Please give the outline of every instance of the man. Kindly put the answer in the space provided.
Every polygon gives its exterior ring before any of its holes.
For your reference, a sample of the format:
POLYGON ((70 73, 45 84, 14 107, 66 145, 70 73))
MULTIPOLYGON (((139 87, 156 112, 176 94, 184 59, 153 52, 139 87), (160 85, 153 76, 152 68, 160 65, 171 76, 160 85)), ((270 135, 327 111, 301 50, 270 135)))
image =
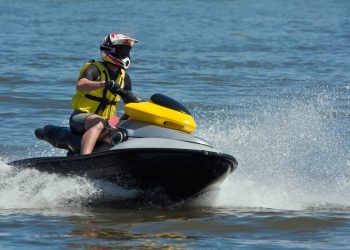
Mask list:
POLYGON ((108 121, 114 118, 116 114, 118 102, 122 98, 124 103, 141 101, 131 93, 132 85, 130 77, 125 70, 129 68, 130 64, 130 53, 133 46, 138 41, 125 35, 116 33, 111 33, 105 37, 100 47, 102 62, 92 60, 83 66, 78 79, 75 94, 72 98, 72 106, 74 110, 69 121, 72 131, 82 135, 80 152, 82 155, 91 154, 103 130, 109 126, 108 121))

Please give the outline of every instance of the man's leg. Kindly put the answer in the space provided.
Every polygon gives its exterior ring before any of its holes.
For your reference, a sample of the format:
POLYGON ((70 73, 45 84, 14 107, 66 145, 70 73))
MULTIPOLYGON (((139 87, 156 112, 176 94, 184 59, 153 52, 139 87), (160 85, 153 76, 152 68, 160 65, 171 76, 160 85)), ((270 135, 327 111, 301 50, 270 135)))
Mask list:
POLYGON ((94 114, 89 116, 85 119, 85 128, 86 132, 83 135, 81 141, 81 149, 80 154, 83 155, 87 154, 91 154, 96 144, 98 138, 100 134, 104 128, 106 124, 106 122, 104 119, 97 115, 94 114))

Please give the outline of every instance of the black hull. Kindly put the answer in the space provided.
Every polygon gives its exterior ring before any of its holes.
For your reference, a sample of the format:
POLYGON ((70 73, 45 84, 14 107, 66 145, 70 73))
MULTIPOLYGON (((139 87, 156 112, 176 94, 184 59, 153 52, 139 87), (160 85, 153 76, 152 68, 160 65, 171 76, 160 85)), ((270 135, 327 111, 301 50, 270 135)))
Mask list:
POLYGON ((234 157, 226 154, 204 151, 176 149, 119 149, 83 156, 35 158, 15 161, 8 164, 15 166, 36 169, 40 171, 65 175, 72 175, 85 176, 93 179, 109 181, 125 188, 147 190, 160 190, 172 201, 186 200, 210 189, 220 182, 237 167, 237 162, 234 157))

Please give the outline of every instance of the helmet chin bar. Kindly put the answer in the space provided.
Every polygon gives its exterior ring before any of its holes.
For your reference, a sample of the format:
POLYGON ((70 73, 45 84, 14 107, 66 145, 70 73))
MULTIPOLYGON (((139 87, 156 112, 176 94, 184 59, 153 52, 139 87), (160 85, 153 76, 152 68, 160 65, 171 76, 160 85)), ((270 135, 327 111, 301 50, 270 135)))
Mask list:
POLYGON ((129 57, 127 57, 125 58, 120 60, 122 64, 122 66, 124 69, 128 69, 130 65, 131 62, 129 57))
POLYGON ((110 54, 108 53, 104 53, 106 52, 101 50, 101 58, 105 61, 113 64, 118 67, 122 67, 124 69, 128 69, 130 65, 131 61, 129 57, 123 58, 124 59, 119 59, 114 57, 110 54))
POLYGON ((113 56, 113 64, 117 66, 121 66, 124 69, 128 69, 130 65, 131 61, 129 57, 123 58, 125 59, 121 59, 115 58, 113 56))

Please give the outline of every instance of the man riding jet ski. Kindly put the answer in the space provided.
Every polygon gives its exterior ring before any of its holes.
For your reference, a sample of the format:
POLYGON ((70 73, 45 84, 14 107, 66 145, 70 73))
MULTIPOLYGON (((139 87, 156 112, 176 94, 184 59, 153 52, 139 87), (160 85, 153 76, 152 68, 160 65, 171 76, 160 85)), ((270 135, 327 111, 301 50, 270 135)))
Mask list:
POLYGON ((81 144, 81 154, 90 154, 92 151, 101 133, 111 120, 115 117, 119 101, 122 97, 124 101, 138 101, 136 97, 131 93, 132 86, 130 77, 126 71, 130 65, 130 57, 132 46, 137 43, 137 40, 125 35, 117 33, 109 33, 103 40, 100 46, 101 62, 92 60, 85 64, 81 70, 76 87, 76 92, 72 99, 72 106, 74 110, 70 117, 70 128, 75 132, 82 135, 81 144))
POLYGON ((91 61, 85 65, 81 71, 77 85, 76 93, 71 100, 74 110, 70 118, 70 128, 48 125, 35 130, 35 134, 38 139, 45 140, 55 147, 69 150, 66 157, 44 157, 27 159, 11 162, 13 166, 32 168, 50 173, 84 176, 92 179, 109 181, 125 188, 138 189, 146 192, 151 191, 165 196, 172 201, 185 200, 212 189, 225 179, 237 166, 237 161, 233 156, 219 152, 209 142, 192 135, 196 128, 195 122, 189 111, 180 103, 164 95, 158 94, 153 95, 149 101, 143 101, 131 93, 131 79, 124 70, 130 66, 130 54, 131 48, 137 41, 127 36, 115 33, 111 33, 103 40, 100 49, 103 62, 91 61), (115 128, 106 123, 115 117, 117 103, 122 98, 125 104, 124 114, 115 128))
POLYGON ((68 157, 45 157, 26 159, 12 162, 8 164, 20 167, 31 168, 50 173, 84 176, 92 179, 109 181, 125 188, 141 190, 147 192, 157 190, 156 194, 161 194, 171 201, 175 202, 188 199, 213 189, 227 177, 237 166, 237 161, 233 156, 219 152, 208 142, 192 134, 196 128, 196 124, 189 112, 182 104, 164 95, 154 94, 149 101, 126 104, 124 108, 125 113, 119 122, 116 129, 111 129, 111 145, 101 141, 95 148, 92 154, 86 155, 79 155, 80 149, 81 135, 74 133, 67 127, 48 125, 35 131, 36 137, 46 141, 55 147, 67 149, 70 153, 68 157))

